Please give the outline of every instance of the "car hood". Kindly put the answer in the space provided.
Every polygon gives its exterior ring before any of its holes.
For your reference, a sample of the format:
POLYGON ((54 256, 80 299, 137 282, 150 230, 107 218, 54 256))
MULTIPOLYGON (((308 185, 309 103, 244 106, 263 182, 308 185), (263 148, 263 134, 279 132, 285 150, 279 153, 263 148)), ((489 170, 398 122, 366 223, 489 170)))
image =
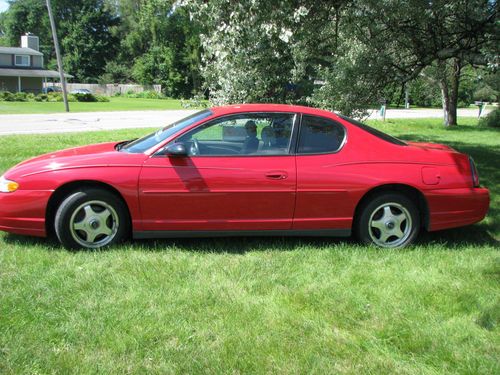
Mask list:
POLYGON ((96 144, 66 149, 46 154, 24 161, 17 165, 17 167, 31 163, 50 159, 54 159, 61 158, 78 156, 99 154, 107 152, 114 151, 115 149, 116 142, 110 142, 108 143, 96 144))
POLYGON ((119 142, 111 142, 107 143, 97 144, 67 149, 46 154, 24 161, 9 170, 5 175, 7 178, 23 176, 57 170, 63 169, 102 166, 108 166, 122 164, 129 154, 116 151, 115 147, 119 142))

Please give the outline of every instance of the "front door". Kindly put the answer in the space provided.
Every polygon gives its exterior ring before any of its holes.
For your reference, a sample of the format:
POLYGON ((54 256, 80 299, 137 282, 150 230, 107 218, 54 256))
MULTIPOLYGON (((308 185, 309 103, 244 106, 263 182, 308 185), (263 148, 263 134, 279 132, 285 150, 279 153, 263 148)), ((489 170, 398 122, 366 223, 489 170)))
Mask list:
POLYGON ((245 113, 219 118, 201 125, 173 141, 184 143, 188 150, 188 157, 153 156, 145 162, 140 176, 139 193, 144 231, 181 231, 186 230, 209 231, 280 230, 290 229, 292 225, 296 190, 296 172, 295 157, 290 152, 291 141, 294 128, 296 115, 287 113, 245 113))

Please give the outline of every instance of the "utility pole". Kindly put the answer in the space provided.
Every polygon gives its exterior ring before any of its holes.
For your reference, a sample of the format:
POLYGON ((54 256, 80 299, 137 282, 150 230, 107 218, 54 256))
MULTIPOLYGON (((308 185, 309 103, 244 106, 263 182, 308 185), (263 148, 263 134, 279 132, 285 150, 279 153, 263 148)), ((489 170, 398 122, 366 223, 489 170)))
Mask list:
POLYGON ((62 87, 63 96, 65 107, 66 112, 69 112, 69 106, 67 94, 66 81, 63 70, 61 54, 60 53, 59 44, 56 31, 56 28, 52 12, 51 4, 50 0, 46 0, 46 3, 48 11, 51 27, 56 55, 58 67, 59 74, 62 87))

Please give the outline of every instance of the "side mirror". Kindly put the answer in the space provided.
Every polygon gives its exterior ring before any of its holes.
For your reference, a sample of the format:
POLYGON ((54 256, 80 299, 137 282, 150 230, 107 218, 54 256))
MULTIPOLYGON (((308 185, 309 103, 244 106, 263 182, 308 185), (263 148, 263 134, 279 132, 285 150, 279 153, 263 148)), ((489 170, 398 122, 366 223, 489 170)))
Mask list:
POLYGON ((186 147, 184 144, 179 142, 180 143, 174 143, 165 147, 161 153, 161 154, 174 157, 178 157, 187 156, 188 154, 186 147))

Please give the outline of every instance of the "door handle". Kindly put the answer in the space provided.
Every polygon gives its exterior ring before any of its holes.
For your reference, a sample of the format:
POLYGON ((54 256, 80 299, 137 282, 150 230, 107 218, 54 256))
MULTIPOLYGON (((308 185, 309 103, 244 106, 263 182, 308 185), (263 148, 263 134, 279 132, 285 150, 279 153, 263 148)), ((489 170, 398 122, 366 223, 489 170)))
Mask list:
POLYGON ((273 171, 266 173, 266 178, 274 180, 280 180, 285 179, 289 176, 288 175, 286 172, 282 171, 273 171))

